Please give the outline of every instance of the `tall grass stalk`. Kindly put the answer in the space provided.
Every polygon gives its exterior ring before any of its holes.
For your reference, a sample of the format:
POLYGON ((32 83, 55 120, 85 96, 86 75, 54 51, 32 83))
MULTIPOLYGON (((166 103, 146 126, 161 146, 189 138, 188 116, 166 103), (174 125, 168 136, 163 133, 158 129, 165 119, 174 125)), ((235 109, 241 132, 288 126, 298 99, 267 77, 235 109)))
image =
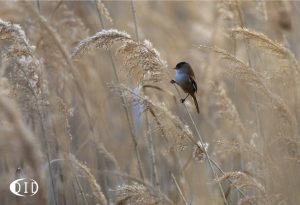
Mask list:
MULTIPOLYGON (((131 135, 134 146, 136 158, 137 158, 138 166, 139 173, 142 180, 144 180, 144 176, 143 169, 141 161, 141 159, 138 148, 138 144, 137 137, 134 132, 133 129, 132 122, 130 121, 130 117, 128 108, 126 107, 124 107, 126 118, 127 122, 129 126, 130 135, 131 135)), ((109 49, 109 56, 110 60, 114 73, 116 79, 119 84, 120 81, 117 72, 116 68, 111 51, 109 49)), ((101 13, 97 7, 98 16, 101 24, 101 26, 104 30, 105 28, 101 13)), ((125 104, 125 101, 123 97, 121 97, 122 103, 125 104)), ((98 0, 94 0, 97 5, 96 1, 98 0)))

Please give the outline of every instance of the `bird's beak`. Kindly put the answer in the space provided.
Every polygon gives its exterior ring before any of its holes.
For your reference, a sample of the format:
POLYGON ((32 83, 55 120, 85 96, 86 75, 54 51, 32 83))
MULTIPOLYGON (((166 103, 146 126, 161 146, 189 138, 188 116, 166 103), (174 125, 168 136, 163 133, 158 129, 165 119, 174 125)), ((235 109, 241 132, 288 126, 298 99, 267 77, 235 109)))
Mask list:
POLYGON ((177 67, 172 68, 175 70, 176 68, 177 67))

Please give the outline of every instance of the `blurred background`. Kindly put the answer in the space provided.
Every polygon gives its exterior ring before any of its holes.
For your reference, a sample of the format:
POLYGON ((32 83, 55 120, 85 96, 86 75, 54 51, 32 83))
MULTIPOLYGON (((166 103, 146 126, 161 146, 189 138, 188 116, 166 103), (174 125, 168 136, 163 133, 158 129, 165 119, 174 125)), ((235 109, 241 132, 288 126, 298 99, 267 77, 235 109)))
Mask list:
POLYGON ((0 14, 0 66, 1 70, 0 91, 0 154, 0 175, 1 179, 0 194, 2 204, 187 204, 252 204, 285 205, 299 204, 300 179, 299 172, 299 81, 300 67, 298 62, 300 51, 299 43, 300 28, 297 22, 300 16, 300 3, 296 1, 267 1, 263 0, 233 1, 54 1, 1 1, 0 14), (114 29, 127 33, 144 54, 132 53, 127 48, 123 57, 118 50, 125 43, 116 39, 107 49, 99 47, 75 60, 70 57, 75 48, 84 40, 100 31, 114 29), (169 82, 176 77, 174 67, 180 61, 187 61, 193 67, 198 88, 197 98, 200 106, 200 114, 197 114, 191 97, 183 104, 179 101, 185 94, 169 82), (148 40, 160 55, 159 60, 167 62, 159 70, 160 80, 145 81, 135 73, 142 69, 137 63, 128 70, 128 62, 152 60, 144 40, 148 40), (21 177, 36 179, 39 184, 39 193, 30 197, 18 197, 9 192, 9 183, 21 177))

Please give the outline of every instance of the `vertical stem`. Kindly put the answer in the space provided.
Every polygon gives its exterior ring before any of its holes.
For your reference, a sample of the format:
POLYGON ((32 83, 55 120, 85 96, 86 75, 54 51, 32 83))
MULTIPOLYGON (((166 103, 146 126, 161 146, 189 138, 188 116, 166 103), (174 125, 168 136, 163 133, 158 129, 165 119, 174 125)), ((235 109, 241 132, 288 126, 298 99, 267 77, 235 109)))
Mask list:
MULTIPOLYGON (((82 197, 84 200, 85 205, 88 205, 88 201, 86 197, 84 192, 83 191, 82 185, 81 185, 77 176, 75 176, 76 183, 79 188, 79 191, 82 196, 82 197)), ((75 194, 76 196, 76 193, 75 194)))
MULTIPOLYGON (((265 140, 261 127, 261 117, 257 107, 257 96, 255 92, 253 92, 254 99, 255 115, 256 121, 255 126, 256 124, 256 130, 260 140, 261 138, 263 142, 261 147, 260 148, 262 149, 262 153, 264 153, 264 150, 265 140)), ((246 27, 245 22, 243 18, 242 11, 240 6, 240 2, 239 0, 235 0, 236 2, 236 7, 238 14, 239 19, 241 28, 242 27, 246 27)), ((245 41, 247 58, 248 58, 249 66, 254 72, 256 70, 253 68, 251 58, 248 47, 249 47, 249 40, 246 39, 245 41)), ((264 169, 264 175, 266 175, 265 170, 265 168, 264 169)), ((265 166, 265 164, 264 163, 263 166, 264 168, 265 166)), ((265 182, 262 183, 265 185, 265 182)))
MULTIPOLYGON (((141 179, 144 181, 144 176, 143 172, 142 165, 138 148, 137 138, 133 131, 133 127, 131 122, 130 120, 128 108, 125 105, 124 107, 125 113, 127 122, 128 122, 130 134, 133 142, 136 156, 138 163, 138 168, 141 179)), ((111 50, 110 52, 109 50, 109 56, 113 69, 115 77, 118 83, 119 82, 120 82, 116 69, 111 50)), ((96 0, 95 1, 98 15, 101 25, 101 26, 104 30, 105 28, 101 13, 98 8, 96 0)), ((123 96, 121 96, 122 104, 125 104, 125 100, 123 96)))
MULTIPOLYGON (((159 181, 157 173, 156 163, 156 159, 155 150, 153 144, 153 137, 151 133, 152 132, 149 132, 146 137, 147 137, 148 145, 151 161, 151 169, 152 167, 151 173, 152 183, 154 186, 159 188, 159 181)), ((135 6, 134 5, 133 0, 131 0, 131 9, 134 22, 135 31, 136 39, 139 43, 140 40, 139 37, 137 21, 136 14, 135 6)), ((149 128, 149 116, 147 111, 146 113, 146 129, 148 132, 149 128)), ((144 93, 146 96, 146 89, 144 89, 144 93)))
POLYGON ((133 15, 134 22, 135 28, 135 32, 137 41, 139 41, 138 27, 137 26, 136 11, 134 5, 133 0, 131 0, 131 7, 133 15))
MULTIPOLYGON (((147 134, 148 143, 149 147, 151 161, 152 169, 152 177, 151 175, 152 181, 152 185, 153 183, 154 187, 157 187, 158 189, 159 185, 159 180, 157 176, 158 176, 157 173, 156 159, 155 150, 153 144, 153 137, 150 131, 149 134, 147 134)), ((148 120, 147 121, 148 123, 148 120)))
POLYGON ((36 4, 37 2, 37 7, 40 14, 40 1, 38 0, 37 0, 36 4))
MULTIPOLYGON (((260 118, 257 106, 257 96, 255 92, 254 95, 255 110, 256 120, 256 129, 260 137, 261 135, 262 137, 262 133, 260 125, 260 118)), ((238 13, 240 24, 241 27, 245 27, 245 23, 242 15, 242 11, 240 7, 240 3, 239 0, 236 0, 237 11, 238 13)), ((249 43, 248 39, 247 41, 246 39, 245 42, 247 49, 246 53, 248 58, 249 66, 254 72, 255 70, 252 66, 252 64, 250 54, 248 49, 249 43)))
POLYGON ((171 176, 175 184, 177 189, 185 204, 186 205, 188 205, 187 201, 184 195, 183 194, 183 193, 178 183, 177 182, 177 181, 173 173, 171 171, 171 176))
MULTIPOLYGON (((231 179, 228 179, 228 180, 238 191, 243 197, 246 197, 245 193, 236 185, 235 185, 231 179)), ((209 160, 213 163, 213 165, 223 174, 221 175, 225 175, 225 173, 221 168, 214 160, 210 158, 209 160)))
MULTIPOLYGON (((151 177, 152 179, 152 183, 154 186, 159 188, 159 181, 157 173, 156 163, 156 159, 155 150, 153 144, 153 137, 151 133, 149 131, 149 134, 147 134, 147 138, 149 147, 149 151, 151 159, 152 171, 151 177)), ((137 21, 136 15, 136 11, 134 5, 133 0, 131 0, 131 9, 133 17, 135 30, 136 39, 139 43, 140 40, 139 37, 137 21)), ((146 112, 146 129, 148 132, 149 128, 149 119, 148 112, 146 112)), ((146 89, 144 89, 144 93, 146 96, 146 89)))
MULTIPOLYGON (((258 112, 257 103, 257 96, 255 92, 253 94, 254 96, 255 110, 256 124, 255 122, 257 132, 258 132, 259 139, 262 139, 262 145, 260 148, 263 154, 264 154, 265 137, 262 131, 261 124, 261 116, 259 110, 258 112)), ((245 24, 244 18, 243 20, 242 10, 240 6, 240 2, 239 0, 235 0, 236 2, 236 6, 240 23, 241 27, 245 28, 243 27, 247 26, 245 24)), ((247 58, 248 56, 249 67, 254 71, 255 71, 254 67, 252 65, 251 57, 249 51, 249 40, 245 39, 246 50, 247 58)), ((266 170, 266 165, 263 160, 262 168, 263 170, 263 174, 264 176, 263 178, 264 180, 266 175, 267 177, 266 170)), ((262 181, 262 183, 266 188, 266 180, 262 181)), ((269 201, 267 201, 267 204, 269 204, 269 201)))
MULTIPOLYGON (((193 118, 187 108, 185 104, 183 103, 184 106, 195 129, 199 140, 200 141, 196 144, 200 143, 200 147, 204 147, 203 139, 199 131, 199 130, 194 121, 193 118)), ((210 168, 216 179, 220 177, 218 175, 215 171, 212 165, 212 163, 210 157, 205 149, 203 149, 203 151, 206 157, 210 168)), ((225 204, 228 205, 228 203, 226 199, 225 194, 220 181, 218 181, 219 190, 220 190, 222 198, 223 198, 225 204)), ((178 89, 174 83, 175 90, 176 89, 178 93, 179 94, 180 94, 178 89)))

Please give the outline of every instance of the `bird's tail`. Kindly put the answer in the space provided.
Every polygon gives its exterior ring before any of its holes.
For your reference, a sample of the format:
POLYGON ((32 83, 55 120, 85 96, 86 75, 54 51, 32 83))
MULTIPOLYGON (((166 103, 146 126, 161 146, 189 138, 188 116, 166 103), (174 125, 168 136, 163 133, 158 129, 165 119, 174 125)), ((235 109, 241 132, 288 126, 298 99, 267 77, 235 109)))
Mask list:
POLYGON ((198 115, 199 113, 199 108, 196 96, 194 95, 192 95, 196 108, 198 115))

